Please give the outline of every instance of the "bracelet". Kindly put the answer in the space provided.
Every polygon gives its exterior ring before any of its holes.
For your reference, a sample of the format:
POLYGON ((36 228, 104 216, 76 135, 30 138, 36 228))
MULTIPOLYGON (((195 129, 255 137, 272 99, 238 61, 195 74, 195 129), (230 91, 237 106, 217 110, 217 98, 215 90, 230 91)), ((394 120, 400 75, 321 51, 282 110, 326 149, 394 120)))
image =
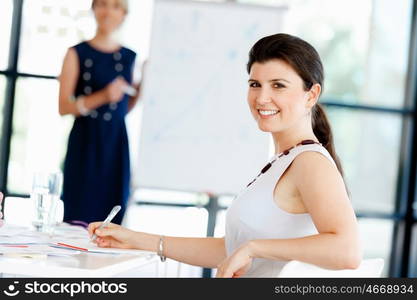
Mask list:
POLYGON ((75 103, 78 111, 82 116, 86 116, 89 115, 90 111, 89 109, 85 107, 84 101, 84 97, 83 96, 79 96, 78 98, 77 96, 75 103))
POLYGON ((159 244, 157 254, 160 258, 162 263, 166 261, 166 256, 164 256, 164 236, 160 236, 159 240, 159 244))

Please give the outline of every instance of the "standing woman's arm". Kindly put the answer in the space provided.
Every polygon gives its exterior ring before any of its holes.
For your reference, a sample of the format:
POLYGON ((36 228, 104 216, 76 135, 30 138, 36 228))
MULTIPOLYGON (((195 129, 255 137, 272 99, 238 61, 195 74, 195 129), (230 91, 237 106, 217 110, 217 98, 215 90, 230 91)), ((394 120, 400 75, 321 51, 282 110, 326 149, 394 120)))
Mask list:
POLYGON ((65 56, 63 64, 61 73, 59 77, 59 111, 60 115, 72 114, 76 116, 80 115, 76 107, 74 102, 70 100, 72 95, 74 95, 75 89, 79 74, 78 61, 78 56, 73 48, 69 48, 65 56))
MULTIPOLYGON (((63 65, 61 73, 59 77, 59 114, 62 115, 71 114, 75 116, 81 115, 74 101, 71 100, 72 96, 74 95, 79 74, 79 65, 78 56, 74 48, 69 48, 64 59, 63 65)), ((94 109, 108 102, 105 100, 110 98, 108 90, 106 88, 84 97, 84 107, 90 110, 94 109)))

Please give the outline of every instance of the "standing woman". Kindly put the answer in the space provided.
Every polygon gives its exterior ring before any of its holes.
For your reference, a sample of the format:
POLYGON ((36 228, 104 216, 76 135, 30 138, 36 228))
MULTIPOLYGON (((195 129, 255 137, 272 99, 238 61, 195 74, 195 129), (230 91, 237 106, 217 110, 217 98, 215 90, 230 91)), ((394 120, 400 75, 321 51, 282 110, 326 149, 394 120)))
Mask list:
POLYGON ((334 148, 332 134, 325 112, 317 102, 322 90, 324 78, 323 68, 319 55, 313 47, 302 39, 286 34, 278 34, 262 38, 251 48, 247 69, 249 74, 247 99, 250 110, 260 130, 271 133, 275 147, 275 154, 258 175, 234 200, 228 210, 226 220, 226 233, 224 238, 193 238, 171 237, 133 231, 113 224, 103 229, 97 229, 101 222, 89 224, 89 234, 97 233, 97 244, 102 247, 134 248, 157 252, 162 257, 167 257, 189 264, 210 268, 218 268, 217 277, 277 277, 287 260, 296 260, 331 269, 356 269, 360 263, 362 256, 356 218, 348 196, 342 175, 342 170, 334 148))
POLYGON ((138 85, 131 91, 133 67, 136 55, 133 51, 120 45, 114 38, 114 33, 123 22, 128 11, 127 2, 123 0, 93 0, 92 8, 97 24, 96 36, 91 40, 82 42, 68 49, 59 79, 60 84, 59 99, 59 111, 61 115, 71 114, 76 117, 69 137, 68 146, 64 167, 63 199, 64 203, 64 221, 76 220, 86 222, 104 220, 114 205, 122 205, 122 210, 115 216, 114 223, 121 224, 129 194, 130 170, 128 139, 125 122, 125 115, 136 105, 139 89, 138 85), (129 91, 134 95, 130 97, 125 93, 129 91))

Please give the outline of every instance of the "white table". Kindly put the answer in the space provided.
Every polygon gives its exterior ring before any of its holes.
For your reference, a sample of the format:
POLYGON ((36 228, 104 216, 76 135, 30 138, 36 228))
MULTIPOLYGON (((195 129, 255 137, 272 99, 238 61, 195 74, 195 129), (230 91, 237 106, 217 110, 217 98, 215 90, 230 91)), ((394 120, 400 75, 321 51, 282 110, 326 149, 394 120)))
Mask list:
MULTIPOLYGON (((18 258, 6 257, 0 254, 0 275, 3 277, 159 277, 161 273, 160 271, 162 267, 158 256, 151 252, 141 251, 131 253, 114 254, 102 253, 73 252, 77 254, 63 255, 49 255, 41 257, 29 258, 18 258)), ((2 239, 1 235, 3 234, 3 242, 6 238, 7 229, 0 229, 0 243, 2 239)), ((74 227, 69 227, 66 224, 65 230, 76 228, 74 227)), ((15 235, 19 238, 19 233, 15 235)), ((51 240, 55 240, 52 236, 51 240)))
POLYGON ((23 258, 0 258, 0 271, 3 277, 17 276, 18 277, 98 277, 158 277, 158 273, 159 264, 154 255, 123 255, 116 257, 109 255, 104 255, 99 257, 95 254, 80 253, 69 257, 49 257, 45 259, 23 258))

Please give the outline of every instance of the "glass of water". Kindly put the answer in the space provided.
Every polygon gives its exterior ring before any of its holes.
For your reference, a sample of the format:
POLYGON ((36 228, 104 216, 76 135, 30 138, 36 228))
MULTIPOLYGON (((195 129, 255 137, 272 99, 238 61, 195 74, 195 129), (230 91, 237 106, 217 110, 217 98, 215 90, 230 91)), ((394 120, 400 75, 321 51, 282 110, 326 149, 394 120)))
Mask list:
POLYGON ((39 172, 34 174, 32 187, 31 198, 35 206, 35 217, 32 223, 36 230, 52 234, 56 223, 56 214, 62 188, 62 172, 56 172, 51 173, 45 172, 39 172))

